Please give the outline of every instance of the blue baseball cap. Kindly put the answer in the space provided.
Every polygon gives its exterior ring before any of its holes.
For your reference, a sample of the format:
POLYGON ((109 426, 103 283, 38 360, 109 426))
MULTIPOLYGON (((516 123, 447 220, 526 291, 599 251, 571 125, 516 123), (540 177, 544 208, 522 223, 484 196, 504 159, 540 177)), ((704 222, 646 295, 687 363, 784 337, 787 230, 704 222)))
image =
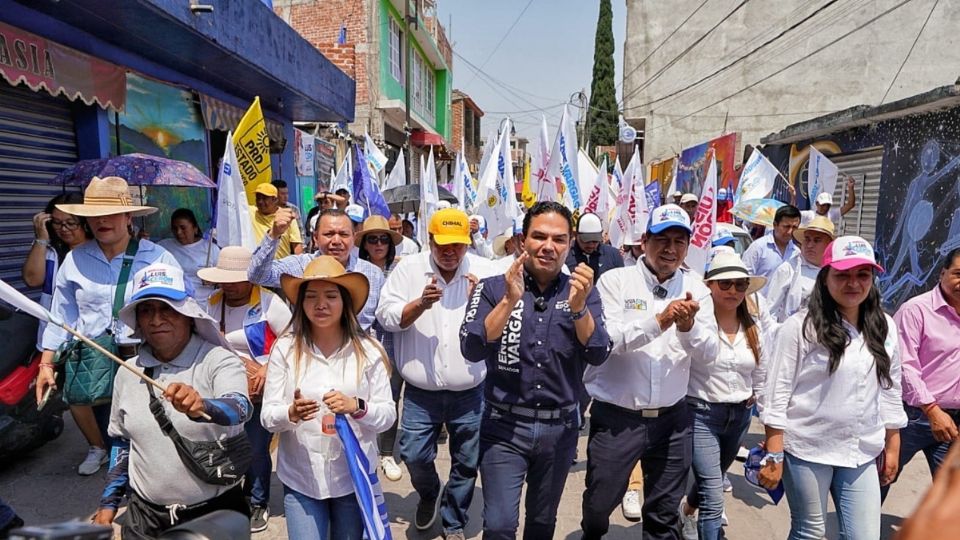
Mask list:
POLYGON ((658 234, 672 227, 677 227, 681 228, 687 232, 692 234, 692 230, 688 214, 679 205, 673 204, 667 204, 656 208, 651 212, 647 230, 649 233, 658 234))
POLYGON ((133 282, 133 294, 130 299, 131 303, 144 298, 164 298, 177 301, 187 298, 188 294, 183 272, 180 268, 161 263, 156 263, 146 267, 135 274, 133 282))
POLYGON ((355 204, 351 204, 346 207, 344 211, 351 220, 356 223, 363 223, 364 219, 365 210, 362 206, 355 204))
POLYGON ((725 246, 732 245, 736 243, 736 238, 732 233, 725 229, 719 229, 712 239, 712 247, 725 246))

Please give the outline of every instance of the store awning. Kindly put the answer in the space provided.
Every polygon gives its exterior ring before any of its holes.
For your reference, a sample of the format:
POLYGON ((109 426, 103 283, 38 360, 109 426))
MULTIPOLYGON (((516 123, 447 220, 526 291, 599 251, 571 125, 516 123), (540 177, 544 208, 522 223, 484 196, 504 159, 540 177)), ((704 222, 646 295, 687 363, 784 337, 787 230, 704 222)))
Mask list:
POLYGON ((411 132, 410 139, 411 143, 416 146, 444 146, 444 138, 438 134, 428 132, 416 129, 411 132))
POLYGON ((126 73, 124 69, 28 32, 0 22, 0 75, 11 85, 16 86, 23 83, 35 92, 43 89, 53 96, 63 95, 72 101, 79 100, 90 106, 95 102, 104 108, 123 109, 126 95, 126 73))
MULTIPOLYGON (((199 95, 202 114, 206 128, 211 130, 234 131, 242 118, 246 111, 223 101, 200 93, 199 95)), ((286 143, 282 124, 266 118, 266 126, 272 150, 276 153, 281 152, 286 143)))

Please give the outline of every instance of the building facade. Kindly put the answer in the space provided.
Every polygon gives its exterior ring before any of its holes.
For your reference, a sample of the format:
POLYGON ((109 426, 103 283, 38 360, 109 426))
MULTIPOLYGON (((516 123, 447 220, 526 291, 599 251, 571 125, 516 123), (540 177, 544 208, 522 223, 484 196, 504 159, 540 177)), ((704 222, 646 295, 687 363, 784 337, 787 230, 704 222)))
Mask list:
POLYGON ((453 92, 451 105, 452 127, 451 146, 454 152, 463 152, 472 173, 477 175, 482 152, 481 129, 481 120, 484 113, 471 97, 464 92, 455 89, 453 92))

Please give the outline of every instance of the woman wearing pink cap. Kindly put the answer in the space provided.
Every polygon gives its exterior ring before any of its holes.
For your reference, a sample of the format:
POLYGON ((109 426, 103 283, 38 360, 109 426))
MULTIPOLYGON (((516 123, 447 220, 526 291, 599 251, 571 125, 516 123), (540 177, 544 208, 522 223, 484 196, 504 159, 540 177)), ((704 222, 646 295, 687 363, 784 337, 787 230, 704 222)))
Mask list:
POLYGON ((880 486, 894 480, 898 469, 899 431, 908 421, 901 402, 901 372, 897 334, 893 320, 882 311, 874 274, 882 271, 868 242, 858 236, 837 237, 827 248, 809 302, 809 309, 792 315, 780 329, 776 351, 769 365, 765 406, 760 418, 766 428, 766 454, 759 476, 760 484, 771 490, 782 480, 791 512, 791 539, 820 539, 825 535, 828 491, 833 498, 839 519, 840 537, 850 540, 880 538, 880 486))

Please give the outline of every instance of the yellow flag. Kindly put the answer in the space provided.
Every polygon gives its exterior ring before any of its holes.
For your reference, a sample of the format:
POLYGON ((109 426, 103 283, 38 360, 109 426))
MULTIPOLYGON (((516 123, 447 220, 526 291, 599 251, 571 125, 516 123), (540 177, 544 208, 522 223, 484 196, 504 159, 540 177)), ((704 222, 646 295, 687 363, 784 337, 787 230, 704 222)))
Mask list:
POLYGON ((532 207, 537 202, 536 198, 536 194, 532 191, 530 182, 531 166, 529 158, 524 164, 521 198, 524 205, 528 208, 532 207))
POLYGON ((269 148, 269 140, 263 115, 258 95, 239 123, 234 133, 233 141, 236 150, 237 164, 242 179, 249 204, 253 205, 255 201, 255 190, 259 184, 271 182, 271 166, 269 148))

